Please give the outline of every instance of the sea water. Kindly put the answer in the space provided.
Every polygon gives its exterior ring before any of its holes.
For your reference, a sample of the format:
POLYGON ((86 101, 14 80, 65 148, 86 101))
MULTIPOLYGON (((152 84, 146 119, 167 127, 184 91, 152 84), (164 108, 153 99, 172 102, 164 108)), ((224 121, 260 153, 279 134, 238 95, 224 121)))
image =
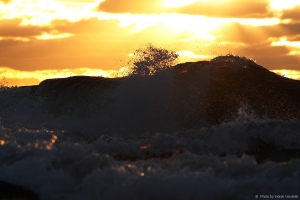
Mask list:
MULTIPOLYGON (((199 119, 201 128, 187 130, 175 123, 173 116, 168 116, 168 112, 160 107, 156 110, 154 106, 165 106, 152 104, 150 108, 143 110, 159 117, 142 119, 148 113, 140 113, 138 117, 132 114, 133 109, 137 111, 144 106, 143 102, 138 102, 130 107, 121 107, 129 105, 133 94, 126 96, 129 92, 128 88, 136 87, 139 91, 143 86, 134 84, 134 80, 118 88, 123 90, 113 94, 115 98, 123 97, 111 103, 112 105, 99 106, 99 101, 95 98, 95 105, 89 105, 91 110, 80 116, 67 112, 56 115, 46 109, 48 102, 38 96, 33 96, 30 88, 2 87, 0 93, 0 115, 1 119, 0 138, 0 180, 22 186, 37 193, 41 199, 49 200, 68 199, 184 199, 251 199, 280 196, 287 198, 298 198, 300 181, 300 161, 299 157, 300 143, 300 121, 296 119, 292 120, 285 120, 265 118, 259 118, 245 105, 241 104, 237 110, 237 117, 231 120, 212 125, 205 125, 205 119, 199 119), (137 128, 142 120, 148 120, 144 125, 153 124, 156 128, 149 131, 142 128, 137 128), (161 119, 165 119, 165 123, 161 123, 161 119), (118 124, 123 127, 117 129, 118 124)), ((156 93, 149 87, 146 92, 156 93)), ((144 96, 142 101, 147 101, 148 97, 144 96)), ((145 94, 144 91, 140 91, 138 95, 145 94)))

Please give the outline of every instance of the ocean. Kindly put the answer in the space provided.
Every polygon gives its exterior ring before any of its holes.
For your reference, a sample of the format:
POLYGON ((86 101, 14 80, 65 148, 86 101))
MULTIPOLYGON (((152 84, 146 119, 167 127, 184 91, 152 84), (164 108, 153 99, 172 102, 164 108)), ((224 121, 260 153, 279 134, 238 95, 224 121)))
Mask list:
POLYGON ((26 192, 15 190, 12 195, 0 188, 0 199, 13 199, 13 198, 54 200, 67 199, 73 200, 120 199, 181 199, 259 199, 266 198, 299 199, 300 189, 300 81, 292 80, 273 73, 249 59, 237 56, 229 55, 216 57, 210 61, 203 61, 180 64, 149 77, 138 77, 108 78, 83 76, 45 80, 37 86, 19 87, 0 87, 0 181, 22 187, 26 192))

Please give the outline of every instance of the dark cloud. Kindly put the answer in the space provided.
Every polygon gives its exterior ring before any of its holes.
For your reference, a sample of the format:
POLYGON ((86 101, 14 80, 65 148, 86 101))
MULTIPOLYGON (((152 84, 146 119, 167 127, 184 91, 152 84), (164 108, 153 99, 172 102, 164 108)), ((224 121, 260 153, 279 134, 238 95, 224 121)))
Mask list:
POLYGON ((132 0, 104 0, 106 1, 100 3, 97 9, 100 11, 114 13, 136 13, 134 14, 143 13, 157 13, 162 12, 162 0, 150 0, 152 1, 146 0, 138 0, 140 1, 132 0))
MULTIPOLYGON (((300 59, 300 55, 279 55, 273 56, 275 55, 264 56, 262 56, 256 55, 257 63, 261 65, 270 70, 278 70, 282 69, 295 70, 299 70, 300 59)), ((271 51, 270 53, 272 53, 271 51)))
POLYGON ((271 46, 271 42, 270 37, 279 38, 285 36, 289 40, 298 41, 300 24, 295 23, 270 26, 262 26, 258 27, 236 23, 227 24, 210 32, 217 37, 215 41, 183 42, 183 40, 195 37, 191 32, 184 32, 180 34, 176 34, 172 29, 160 24, 154 25, 135 33, 131 32, 134 25, 130 27, 120 27, 118 20, 100 20, 93 18, 76 22, 72 22, 64 20, 55 20, 47 27, 19 26, 20 20, 0 20, 0 36, 4 37, 28 37, 32 39, 30 42, 23 42, 10 39, 0 40, 0 66, 7 66, 14 69, 23 70, 64 69, 80 68, 85 67, 107 69, 117 69, 122 63, 117 60, 122 60, 131 52, 142 45, 151 42, 156 45, 178 51, 189 50, 197 54, 212 55, 216 56, 227 53, 233 52, 237 54, 255 59, 257 63, 269 69, 295 69, 300 63, 300 56, 287 56, 292 48, 281 46, 271 46), (72 37, 54 40, 37 40, 33 38, 43 32, 50 32, 55 29, 59 33, 72 33, 72 37))
POLYGON ((8 48, 8 44, 4 44, 4 46, 0 40, 0 49, 1 53, 0 58, 0 66, 6 66, 18 70, 28 70, 26 71, 49 69, 63 69, 70 68, 68 69, 86 67, 93 68, 110 69, 115 67, 115 58, 120 55, 125 54, 122 48, 122 43, 114 41, 116 43, 109 43, 103 40, 97 40, 90 38, 81 38, 67 38, 56 40, 40 40, 24 43, 12 44, 12 42, 8 48))
POLYGON ((56 20, 52 21, 49 25, 41 27, 42 26, 34 26, 30 25, 24 26, 20 26, 21 19, 10 19, 0 20, 0 37, 22 37, 32 39, 37 36, 42 35, 42 33, 52 33, 50 32, 55 31, 58 33, 86 34, 97 34, 101 35, 103 33, 109 32, 109 34, 118 34, 119 28, 119 20, 99 20, 95 18, 91 19, 86 19, 76 22, 71 22, 67 20, 56 20))
POLYGON ((278 56, 285 56, 289 53, 289 49, 287 47, 283 46, 271 46, 271 42, 266 42, 264 43, 251 45, 250 43, 248 46, 239 45, 241 46, 236 46, 232 45, 230 48, 231 51, 240 55, 243 55, 248 56, 251 58, 255 59, 267 57, 275 55, 278 56))
POLYGON ((298 35, 300 32, 300 21, 296 23, 294 23, 294 22, 286 24, 283 24, 277 25, 281 28, 285 30, 287 35, 289 36, 298 35))
POLYGON ((30 26, 20 26, 21 20, 22 19, 6 19, 4 20, 0 20, 0 36, 3 37, 28 37, 40 35, 42 32, 46 32, 50 30, 50 29, 46 27, 30 26))
POLYGON ((293 37, 289 37, 288 40, 291 41, 300 41, 300 34, 298 35, 293 37))
POLYGON ((227 41, 234 42, 238 42, 246 44, 256 44, 267 41, 271 38, 275 38, 286 37, 295 40, 299 37, 300 29, 300 23, 281 24, 269 26, 257 26, 245 25, 238 23, 229 23, 219 27, 211 32, 211 34, 215 35, 219 42, 227 41))
POLYGON ((283 19, 289 19, 297 21, 300 21, 300 6, 296 6, 291 9, 285 10, 284 10, 281 17, 283 19))
POLYGON ((60 32, 69 32, 74 34, 74 37, 51 40, 38 40, 34 39, 29 42, 21 42, 7 39, 3 40, 0 40, 0 66, 7 66, 13 69, 22 70, 34 70, 51 69, 80 68, 84 67, 95 68, 110 69, 116 66, 116 58, 121 55, 126 55, 126 49, 130 40, 126 40, 131 31, 126 28, 119 27, 119 22, 115 20, 103 21, 92 19, 88 20, 84 20, 74 23, 66 21, 56 21, 51 24, 51 28, 59 31, 60 32))
POLYGON ((295 23, 291 24, 282 24, 271 26, 259 26, 257 27, 248 25, 244 25, 237 23, 231 23, 220 27, 210 32, 216 36, 216 43, 223 47, 228 49, 228 52, 233 52, 236 54, 252 58, 257 61, 258 64, 263 66, 271 70, 278 69, 285 69, 298 70, 300 63, 300 55, 289 55, 293 47, 283 46, 272 46, 272 41, 278 40, 282 37, 287 37, 288 40, 293 41, 297 41, 299 38, 299 34, 300 24, 295 23))
POLYGON ((51 28, 59 31, 60 32, 76 34, 84 34, 95 35, 93 34, 99 35, 107 33, 112 34, 116 34, 121 35, 117 32, 121 30, 120 29, 119 24, 121 23, 117 20, 99 20, 96 18, 92 18, 88 19, 84 19, 80 21, 76 22, 72 22, 65 20, 56 20, 51 23, 51 28))
POLYGON ((192 4, 180 7, 176 9, 172 10, 173 12, 187 14, 199 15, 203 15, 211 17, 233 17, 242 18, 249 17, 254 18, 267 17, 271 17, 274 15, 268 10, 269 2, 264 0, 258 1, 259 0, 247 1, 234 0, 220 1, 215 1, 211 1, 203 2, 196 2, 192 4))

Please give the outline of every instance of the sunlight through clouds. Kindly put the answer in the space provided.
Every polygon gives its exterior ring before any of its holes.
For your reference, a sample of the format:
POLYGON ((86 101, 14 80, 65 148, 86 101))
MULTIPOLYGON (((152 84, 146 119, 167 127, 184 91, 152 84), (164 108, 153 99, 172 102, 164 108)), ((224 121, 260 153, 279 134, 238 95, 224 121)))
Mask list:
POLYGON ((58 39, 60 39, 70 37, 73 35, 69 33, 50 33, 52 34, 46 33, 44 32, 42 35, 38 36, 36 36, 36 39, 43 40, 58 39))
POLYGON ((25 26, 29 25, 42 26, 48 25, 52 21, 56 19, 65 19, 71 21, 77 21, 85 17, 84 15, 90 12, 92 8, 89 6, 88 2, 82 3, 77 8, 71 7, 66 2, 66 4, 52 0, 12 0, 12 2, 8 4, 0 4, 0 10, 1 18, 4 19, 22 18, 22 21, 20 25, 25 26), (80 10, 77 9, 80 8, 80 10))
POLYGON ((271 45, 274 46, 282 46, 295 47, 300 49, 300 41, 288 41, 286 37, 283 37, 279 38, 279 40, 272 41, 271 45))
POLYGON ((145 14, 132 15, 130 14, 125 14, 121 15, 111 15, 110 20, 114 18, 120 20, 120 26, 123 27, 134 25, 132 29, 133 32, 139 32, 151 26, 158 24, 162 24, 166 27, 172 28, 175 33, 179 34, 185 31, 190 31, 194 33, 198 37, 209 40, 215 40, 215 36, 209 33, 213 30, 217 28, 222 25, 232 23, 239 23, 243 25, 252 25, 256 27, 263 26, 269 26, 276 25, 280 23, 280 19, 276 18, 268 18, 260 19, 250 18, 246 19, 236 18, 213 18, 202 16, 197 16, 181 14, 145 14))
POLYGON ((300 1, 298 0, 271 0, 270 3, 271 10, 272 9, 277 10, 281 10, 288 9, 292 8, 298 5, 300 5, 300 1))
POLYGON ((289 55, 300 55, 300 47, 299 50, 293 50, 289 52, 289 55))
POLYGON ((137 17, 133 15, 126 15, 119 19, 120 21, 120 26, 124 27, 132 25, 135 25, 133 31, 135 32, 139 32, 147 28, 156 24, 162 24, 166 27, 172 28, 175 34, 179 34, 185 31, 189 31, 193 32, 197 36, 209 40, 214 40, 215 36, 209 34, 210 31, 225 22, 231 20, 221 19, 207 18, 203 16, 195 16, 175 14, 153 14, 151 15, 140 15, 137 17))
POLYGON ((185 5, 191 4, 195 2, 197 2, 197 0, 183 0, 185 1, 181 0, 163 0, 164 6, 169 7, 179 7, 185 5))
POLYGON ((208 57, 207 55, 200 54, 196 54, 191 51, 187 50, 183 51, 176 52, 179 54, 177 55, 184 56, 190 58, 199 58, 204 59, 208 57))
POLYGON ((8 40, 17 41, 28 42, 31 40, 29 38, 23 37, 10 37, 12 36, 8 37, 1 37, 0 35, 0 41, 3 40, 8 40))
POLYGON ((297 67, 300 54, 299 16, 300 0, 254 0, 250 1, 226 0, 155 0, 151 1, 143 0, 138 1, 132 0, 63 0, 0 0, 0 49, 6 49, 0 53, 0 66, 6 66, 10 74, 17 73, 16 77, 39 77, 38 80, 54 77, 63 76, 77 75, 84 74, 79 69, 90 69, 89 74, 99 74, 93 70, 103 68, 102 76, 114 76, 119 73, 115 71, 122 66, 122 62, 131 51, 146 43, 151 43, 168 48, 177 52, 181 55, 180 61, 183 62, 210 59, 215 56, 232 52, 255 59, 272 69, 281 69, 283 65, 288 70, 293 70, 297 67), (59 71, 46 71, 53 68, 59 71), (269 55, 275 55, 271 61, 269 55), (274 61, 275 57, 279 61, 274 61), (292 61, 288 62, 291 57, 292 61))
POLYGON ((273 72, 281 76, 293 79, 300 80, 300 71, 296 70, 280 69, 282 70, 270 70, 273 72))

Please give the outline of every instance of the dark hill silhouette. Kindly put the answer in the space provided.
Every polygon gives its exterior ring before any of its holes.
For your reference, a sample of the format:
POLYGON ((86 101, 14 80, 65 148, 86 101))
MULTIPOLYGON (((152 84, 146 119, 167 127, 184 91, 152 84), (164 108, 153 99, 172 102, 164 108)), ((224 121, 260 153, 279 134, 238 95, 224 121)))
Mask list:
MULTIPOLYGON (((42 96, 46 101, 45 110, 57 116, 64 114, 77 115, 83 116, 92 112, 101 112, 111 104, 116 102, 116 98, 124 99, 124 107, 129 107, 135 104, 139 101, 144 101, 147 106, 144 111, 145 116, 157 121, 162 120, 168 116, 172 117, 181 128, 188 129, 196 129, 204 126, 217 124, 234 119, 238 116, 238 110, 243 107, 247 109, 248 114, 252 114, 259 118, 268 118, 289 120, 290 119, 300 119, 300 81, 289 79, 278 75, 258 65, 254 62, 245 58, 231 55, 227 56, 221 56, 209 61, 190 62, 177 65, 164 71, 148 77, 137 77, 111 78, 80 76, 65 78, 46 80, 42 82, 37 86, 32 88, 33 94, 42 96), (119 90, 124 90, 124 96, 112 95, 113 91, 119 90), (165 111, 160 117, 154 118, 150 117, 157 114, 163 110, 165 111), (123 86, 127 84, 127 88, 123 86)), ((141 112, 141 108, 135 108, 125 112, 141 112)), ((154 123, 143 124, 150 127, 154 123)), ((174 131, 169 126, 169 130, 174 131)))

